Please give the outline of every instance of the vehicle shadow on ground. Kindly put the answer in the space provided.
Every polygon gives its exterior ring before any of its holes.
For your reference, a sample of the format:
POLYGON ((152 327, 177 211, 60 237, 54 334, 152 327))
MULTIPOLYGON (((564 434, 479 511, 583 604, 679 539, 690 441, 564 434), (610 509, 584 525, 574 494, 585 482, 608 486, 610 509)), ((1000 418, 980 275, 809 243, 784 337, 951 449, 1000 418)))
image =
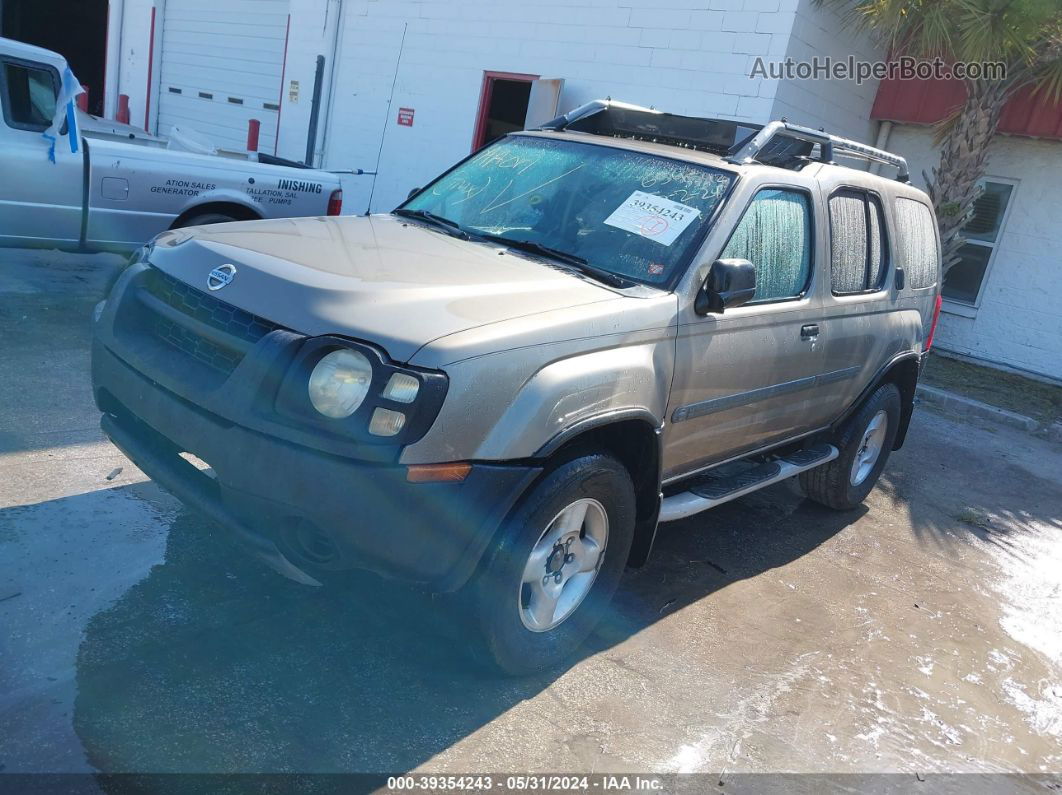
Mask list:
POLYGON ((902 456, 892 459, 876 488, 896 506, 905 509, 918 543, 953 555, 973 539, 1008 553, 1014 552, 1018 534, 1043 532, 1044 527, 1062 531, 1062 504, 1056 483, 1036 476, 1002 457, 982 456, 980 467, 970 468, 968 450, 949 442, 945 436, 934 436, 934 450, 925 449, 926 439, 922 434, 914 434, 902 456), (936 471, 927 472, 922 462, 930 462, 936 471))
MULTIPOLYGON (((472 667, 462 650, 463 631, 432 597, 366 575, 339 590, 314 589, 288 582, 240 553, 215 526, 182 510, 170 527, 165 562, 89 622, 77 656, 75 729, 93 766, 102 771, 277 772, 404 772, 414 768, 550 685, 569 666, 532 677, 504 679, 472 667)), ((865 508, 841 515, 802 500, 787 486, 778 486, 692 520, 661 526, 654 557, 646 567, 627 574, 612 610, 581 656, 600 653, 672 613, 733 583, 800 558, 864 514, 865 508)))

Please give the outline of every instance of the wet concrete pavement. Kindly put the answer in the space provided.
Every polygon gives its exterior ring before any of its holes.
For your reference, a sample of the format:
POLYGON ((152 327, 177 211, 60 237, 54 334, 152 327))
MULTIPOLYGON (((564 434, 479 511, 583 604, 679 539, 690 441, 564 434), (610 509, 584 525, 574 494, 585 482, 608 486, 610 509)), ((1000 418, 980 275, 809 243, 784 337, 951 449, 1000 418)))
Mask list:
POLYGON ((1062 448, 1009 429, 962 426, 920 409, 907 442, 862 510, 840 515, 806 502, 786 483, 692 519, 662 527, 652 563, 627 577, 609 618, 584 654, 559 671, 528 679, 491 679, 467 667, 459 634, 429 597, 366 576, 335 592, 288 583, 238 552, 223 534, 154 486, 100 436, 87 380, 90 314, 117 258, 3 251, 0 283, 0 769, 7 771, 561 771, 1061 772, 1062 749, 1062 448))

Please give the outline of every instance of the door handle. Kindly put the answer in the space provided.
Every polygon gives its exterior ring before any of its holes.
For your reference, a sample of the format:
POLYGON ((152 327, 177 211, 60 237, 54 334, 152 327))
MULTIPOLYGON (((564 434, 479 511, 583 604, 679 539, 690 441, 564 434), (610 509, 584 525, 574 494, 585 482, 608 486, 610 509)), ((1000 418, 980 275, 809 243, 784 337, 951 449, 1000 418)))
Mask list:
POLYGON ((802 340, 812 340, 818 337, 819 331, 819 326, 816 324, 806 324, 801 327, 800 334, 802 340))

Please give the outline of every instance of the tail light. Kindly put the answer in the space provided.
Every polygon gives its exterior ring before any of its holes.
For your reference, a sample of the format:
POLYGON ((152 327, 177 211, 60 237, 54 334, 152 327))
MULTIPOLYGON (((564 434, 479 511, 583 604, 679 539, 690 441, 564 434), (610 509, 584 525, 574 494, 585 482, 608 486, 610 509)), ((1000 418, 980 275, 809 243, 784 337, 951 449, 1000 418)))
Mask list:
POLYGON ((342 207, 343 193, 341 189, 337 189, 332 192, 329 198, 327 209, 327 216, 337 216, 341 214, 342 207))
POLYGON ((928 352, 932 345, 942 305, 942 296, 938 293, 935 300, 934 309, 930 328, 925 345, 924 352, 928 352))

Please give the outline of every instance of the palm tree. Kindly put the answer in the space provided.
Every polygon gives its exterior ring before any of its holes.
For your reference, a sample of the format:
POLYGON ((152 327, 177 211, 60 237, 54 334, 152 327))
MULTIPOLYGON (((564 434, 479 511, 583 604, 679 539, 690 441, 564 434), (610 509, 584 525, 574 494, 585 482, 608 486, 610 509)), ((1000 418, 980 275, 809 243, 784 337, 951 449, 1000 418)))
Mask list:
POLYGON ((939 163, 925 179, 936 210, 941 237, 945 272, 956 262, 963 242, 961 231, 978 196, 990 142, 996 134, 1003 106, 1018 91, 1031 85, 1042 102, 1057 102, 1062 94, 1062 0, 814 0, 819 4, 838 8, 852 26, 870 32, 890 55, 901 54, 928 59, 939 57, 948 62, 1003 63, 1006 68, 1003 79, 966 79, 966 99, 937 127, 937 142, 941 147, 939 163))

